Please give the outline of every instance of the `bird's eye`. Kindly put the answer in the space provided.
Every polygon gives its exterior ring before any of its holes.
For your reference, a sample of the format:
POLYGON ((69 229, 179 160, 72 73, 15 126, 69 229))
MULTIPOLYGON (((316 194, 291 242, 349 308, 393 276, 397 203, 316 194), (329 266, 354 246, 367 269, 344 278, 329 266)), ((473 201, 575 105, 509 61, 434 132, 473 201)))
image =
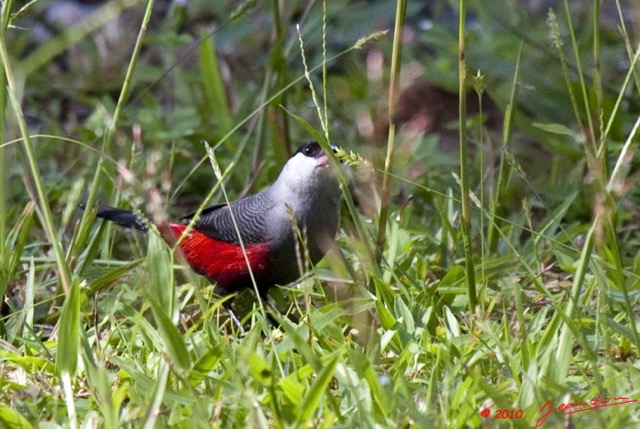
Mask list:
POLYGON ((300 153, 306 157, 312 158, 316 158, 322 153, 322 149, 318 143, 314 141, 309 142, 305 143, 296 151, 296 154, 300 153))
POLYGON ((306 145, 302 147, 302 152, 304 156, 309 157, 317 157, 321 150, 319 145, 317 143, 313 142, 313 143, 306 144, 306 145))

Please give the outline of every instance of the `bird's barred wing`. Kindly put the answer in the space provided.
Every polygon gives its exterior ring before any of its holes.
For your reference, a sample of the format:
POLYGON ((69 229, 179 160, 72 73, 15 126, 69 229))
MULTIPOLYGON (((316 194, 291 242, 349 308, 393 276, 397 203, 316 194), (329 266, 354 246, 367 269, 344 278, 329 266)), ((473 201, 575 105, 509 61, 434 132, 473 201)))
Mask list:
MULTIPOLYGON (((204 209, 194 224, 195 229, 214 239, 238 245, 240 244, 237 232, 233 222, 234 218, 241 234, 242 242, 246 245, 265 242, 266 238, 266 212, 273 208, 273 204, 266 194, 262 192, 233 202, 229 205, 221 204, 204 209)), ((188 221, 194 217, 195 213, 181 218, 188 221)))
MULTIPOLYGON (((227 206, 227 204, 222 203, 224 204, 219 204, 207 207, 202 210, 200 214, 201 217, 207 215, 227 206)), ((196 216, 197 212, 198 211, 196 211, 180 217, 179 219, 182 221, 189 222, 196 216)))

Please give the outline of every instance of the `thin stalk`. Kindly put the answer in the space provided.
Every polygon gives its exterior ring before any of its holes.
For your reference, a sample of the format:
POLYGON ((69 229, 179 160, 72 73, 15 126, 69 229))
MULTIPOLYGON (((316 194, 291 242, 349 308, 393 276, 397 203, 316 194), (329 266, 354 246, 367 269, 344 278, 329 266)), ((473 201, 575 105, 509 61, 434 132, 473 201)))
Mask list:
POLYGON ((389 200, 395 141, 396 123, 397 107, 399 96, 399 81, 401 65, 402 45, 402 36, 407 4, 407 0, 398 0, 396 10, 391 65, 390 81, 388 103, 388 115, 389 129, 385 162, 381 194, 381 208, 378 226, 377 245, 376 259, 380 262, 382 254, 382 248, 384 244, 387 224, 389 213, 389 200))
MULTIPOLYGON (((584 127, 577 100, 573 88, 569 74, 569 70, 563 49, 563 45, 559 30, 557 19, 553 9, 550 9, 548 15, 548 23, 550 28, 554 46, 556 48, 562 71, 563 77, 571 102, 574 115, 581 134, 586 138, 587 134, 587 130, 584 127)), ((586 153, 589 160, 593 158, 590 148, 587 144, 586 147, 586 153)))
MULTIPOLYGON (((479 161, 480 183, 479 194, 480 192, 480 203, 479 207, 483 209, 486 203, 485 189, 487 185, 485 181, 485 168, 485 145, 484 126, 481 121, 479 128, 479 161)), ((486 88, 484 77, 478 69, 476 76, 474 78, 474 88, 478 98, 478 109, 480 118, 484 118, 483 103, 483 95, 486 88)), ((481 243, 480 247, 481 251, 480 257, 483 262, 486 258, 487 253, 491 248, 485 245, 488 243, 485 239, 485 216, 480 216, 480 237, 481 243)), ((482 264, 481 271, 481 278, 485 280, 485 264, 482 264)))
POLYGON ((322 34, 322 71, 323 93, 323 104, 324 116, 325 124, 322 125, 325 131, 325 137, 329 143, 330 142, 328 131, 328 109, 327 86, 327 43, 326 45, 327 34, 326 30, 327 26, 327 1, 323 0, 323 7, 322 34))
MULTIPOLYGON (((594 0, 593 25, 593 57, 594 61, 592 74, 594 91, 596 95, 596 111, 600 119, 599 123, 600 135, 602 135, 602 129, 603 125, 602 120, 602 110, 603 92, 601 74, 600 51, 600 8, 601 0, 594 0)), ((601 144, 606 146, 606 140, 602 139, 601 144)))
POLYGON ((633 157, 633 153, 632 146, 635 138, 640 128, 640 115, 636 120, 636 121, 618 157, 618 158, 606 187, 607 192, 614 194, 621 194, 626 176, 624 170, 630 163, 633 157))
POLYGON ((65 292, 69 293, 71 286, 71 276, 68 264, 66 262, 60 241, 57 235, 52 213, 45 190, 45 188, 32 148, 31 140, 24 116, 19 102, 16 97, 17 92, 14 75, 9 62, 9 56, 5 45, 4 32, 0 36, 0 58, 3 64, 5 72, 9 98, 16 117, 22 138, 22 145, 28 162, 31 175, 36 188, 37 196, 38 201, 33 201, 39 206, 43 224, 54 252, 62 286, 65 292))
MULTIPOLYGON (((285 86, 289 80, 291 74, 286 59, 288 54, 285 44, 286 32, 283 23, 284 19, 280 9, 280 0, 273 0, 274 30, 274 36, 273 45, 270 54, 272 58, 277 58, 277 61, 272 60, 273 66, 268 68, 265 75, 264 88, 260 100, 264 100, 272 89, 276 90, 285 86)), ((287 114, 279 109, 274 109, 273 115, 276 125, 280 120, 280 130, 277 141, 283 154, 289 154, 291 150, 289 118, 287 114)), ((288 95, 285 91, 274 105, 288 106, 288 95)), ((291 38, 291 46, 293 46, 294 38, 291 38)), ((259 117, 264 118, 264 114, 259 117)))
MULTIPOLYGON (((638 68, 637 65, 640 60, 640 44, 639 44, 635 53, 631 52, 629 69, 619 92, 619 93, 601 137, 603 140, 607 139, 612 128, 618 113, 622 106, 624 100, 624 96, 632 79, 635 75, 638 68)), ((600 158, 605 154, 601 152, 597 154, 600 158)))
POLYGON ((459 70, 459 127, 460 149, 460 175, 461 191, 462 213, 461 221, 462 231, 462 236, 464 247, 466 276, 470 313, 474 314, 477 306, 477 296, 475 274, 475 267, 473 261, 473 252, 471 240, 471 200, 469 190, 468 142, 467 141, 466 114, 466 73, 465 46, 466 4, 465 0, 459 0, 459 56, 458 60, 459 70))
MULTIPOLYGON (((89 208, 93 206, 95 202, 101 175, 105 162, 105 155, 108 154, 114 137, 121 114, 130 91, 131 82, 134 74, 145 34, 150 20, 153 7, 155 0, 148 0, 147 6, 134 48, 115 110, 111 121, 104 137, 101 152, 86 204, 89 208)), ((87 221, 91 213, 91 210, 84 210, 82 217, 81 224, 84 225, 87 221)), ((80 243, 84 243, 87 237, 81 237, 80 243)), ((85 230, 85 234, 88 234, 88 230, 85 230)))
MULTIPOLYGON (((0 264, 5 261, 7 251, 4 237, 7 237, 6 223, 7 199, 5 185, 8 181, 8 170, 6 167, 6 150, 3 144, 0 148, 0 264)), ((7 100, 5 74, 0 72, 0 142, 5 142, 6 116, 6 108, 7 100)), ((1 14, 0 31, 3 39, 10 22, 10 13, 13 2, 11 0, 7 0, 2 7, 1 14)), ((4 296, 4 287, 0 286, 0 296, 4 296)), ((0 273, 4 277, 6 274, 4 268, 0 268, 0 273)), ((4 284, 0 280, 0 285, 4 284)))
POLYGON ((515 105, 519 86, 518 84, 523 44, 521 44, 518 54, 514 76, 514 80, 512 85, 509 104, 505 115, 502 148, 502 153, 499 171, 497 187, 498 191, 497 194, 498 202, 503 200, 506 196, 506 192, 511 178, 511 172, 512 168, 507 153, 510 149, 514 118, 515 114, 515 105))
MULTIPOLYGON (((629 59, 633 58, 633 49, 629 34, 626 28, 625 17, 619 0, 615 1, 619 19, 619 26, 621 34, 625 43, 625 46, 627 53, 629 59)), ((636 89, 638 91, 640 91, 640 71, 635 71, 634 74, 636 89)))
POLYGON ((565 13, 573 50, 574 59, 582 93, 583 101, 590 135, 585 137, 587 142, 586 147, 588 147, 593 155, 596 153, 596 149, 595 145, 596 139, 596 134, 591 111, 589 104, 589 100, 587 92, 587 86, 585 81, 578 49, 578 43, 575 36, 575 32, 572 24, 571 13, 569 7, 568 1, 564 0, 565 13), (590 146, 588 142, 591 142, 590 146))
POLYGON ((490 209, 490 227, 488 235, 489 250, 495 251, 497 246, 497 235, 495 230, 501 227, 502 223, 501 219, 503 211, 500 206, 500 202, 506 200, 506 195, 512 172, 512 167, 507 154, 510 150, 510 146, 515 113, 515 104, 517 96, 522 52, 524 45, 523 42, 519 49, 509 102, 505 114, 503 135, 500 162, 496 187, 497 191, 491 202, 490 209))
MULTIPOLYGON (((307 62, 305 53, 303 40, 301 30, 299 25, 296 26, 300 46, 301 56, 305 73, 305 77, 308 83, 312 97, 313 103, 316 108, 317 114, 320 121, 325 139, 328 143, 330 141, 328 125, 328 120, 323 111, 323 109, 318 101, 317 96, 307 62)), ((323 74, 326 66, 326 58, 323 57, 322 68, 323 66, 323 74)), ((323 86, 324 88, 324 81, 323 86)))

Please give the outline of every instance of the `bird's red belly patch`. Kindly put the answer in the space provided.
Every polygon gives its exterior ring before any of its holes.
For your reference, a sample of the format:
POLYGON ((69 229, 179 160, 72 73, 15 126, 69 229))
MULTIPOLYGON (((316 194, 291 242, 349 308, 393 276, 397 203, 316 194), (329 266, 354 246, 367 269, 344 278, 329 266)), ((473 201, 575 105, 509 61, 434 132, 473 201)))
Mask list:
MULTIPOLYGON (((219 286, 229 292, 245 287, 252 287, 252 282, 241 246, 214 239, 199 231, 192 229, 183 239, 180 246, 185 258, 194 271, 212 280, 216 281, 219 286)), ((245 245, 245 250, 253 274, 258 286, 267 279, 271 268, 268 243, 245 245)), ((187 226, 183 224, 170 223, 169 226, 178 240, 187 226)))

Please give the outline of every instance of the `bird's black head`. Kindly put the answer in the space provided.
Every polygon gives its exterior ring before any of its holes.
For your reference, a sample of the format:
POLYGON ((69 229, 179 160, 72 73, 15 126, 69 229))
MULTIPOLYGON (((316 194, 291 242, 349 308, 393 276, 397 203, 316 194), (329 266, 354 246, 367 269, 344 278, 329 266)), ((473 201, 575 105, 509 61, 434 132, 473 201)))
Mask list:
MULTIPOLYGON (((307 157, 312 158, 317 158, 321 157, 324 153, 321 147, 317 141, 309 141, 302 144, 298 149, 292 156, 292 158, 298 154, 302 154, 307 157)), ((331 144, 331 148, 335 154, 339 148, 335 145, 331 144)))
POLYGON ((313 183, 333 175, 328 154, 327 155, 317 141, 310 141, 302 144, 287 162, 279 178, 286 182, 291 184, 296 183, 306 186, 311 183, 313 183))
POLYGON ((309 141, 302 144, 298 149, 291 157, 295 157, 297 154, 301 154, 307 157, 312 158, 316 158, 322 155, 323 153, 322 149, 319 144, 315 141, 309 141))

